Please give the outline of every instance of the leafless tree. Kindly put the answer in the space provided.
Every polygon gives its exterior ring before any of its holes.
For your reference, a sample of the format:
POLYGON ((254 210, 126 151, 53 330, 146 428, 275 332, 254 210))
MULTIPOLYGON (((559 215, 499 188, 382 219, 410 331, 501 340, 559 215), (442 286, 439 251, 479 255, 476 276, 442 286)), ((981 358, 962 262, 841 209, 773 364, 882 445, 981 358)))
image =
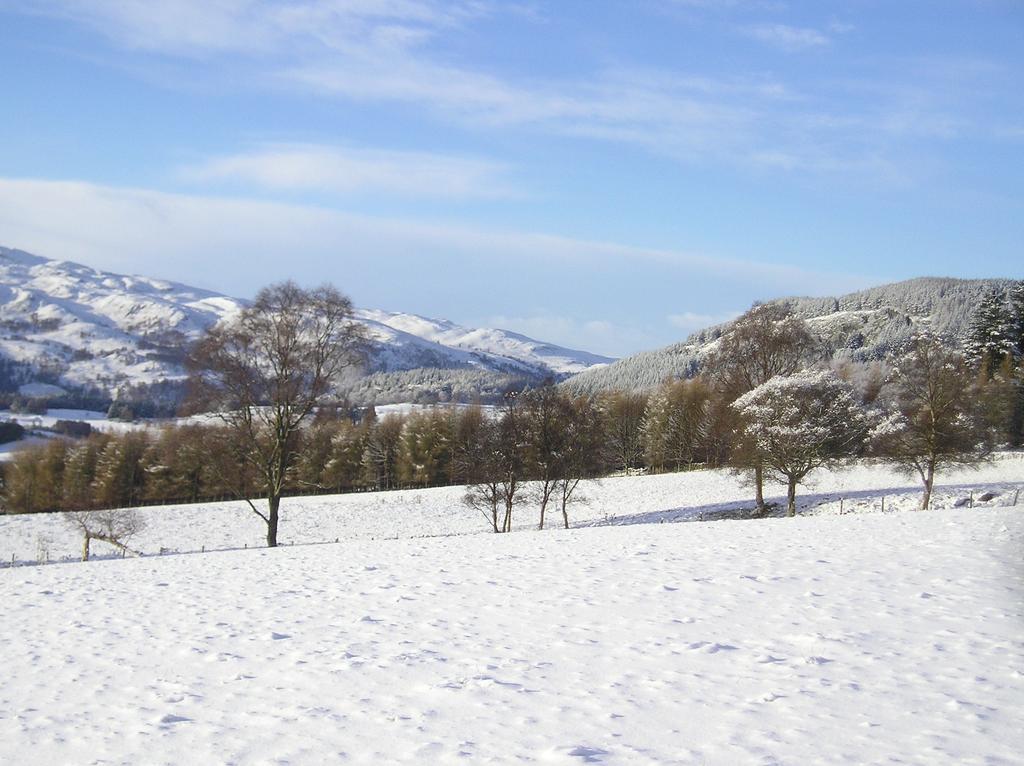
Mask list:
POLYGON ((289 281, 262 289, 253 303, 231 319, 212 327, 191 351, 189 365, 192 373, 193 401, 215 414, 228 426, 244 459, 252 466, 267 497, 267 512, 260 511, 249 497, 245 498, 252 510, 267 524, 267 546, 277 546, 280 502, 289 470, 294 464, 299 429, 329 393, 340 372, 358 359, 362 328, 352 320, 352 303, 331 285, 306 290, 289 281))
POLYGON ((544 529, 546 510, 553 497, 566 468, 571 411, 569 400, 551 383, 527 392, 524 396, 524 413, 527 431, 527 452, 530 471, 537 483, 537 493, 540 503, 539 529, 544 529))
POLYGON ((924 486, 921 509, 930 508, 935 475, 942 468, 979 465, 989 455, 992 445, 991 434, 980 406, 984 399, 979 396, 975 372, 963 355, 934 336, 921 336, 914 339, 909 353, 893 366, 887 390, 883 394, 889 409, 888 417, 874 430, 874 448, 876 452, 910 473, 919 475, 924 486))
POLYGON ((131 538, 142 530, 144 525, 142 518, 133 508, 70 512, 63 514, 67 524, 83 535, 82 561, 88 561, 90 556, 91 542, 95 540, 106 542, 121 551, 135 555, 142 555, 128 547, 131 538))
POLYGON ((600 414, 594 400, 588 397, 577 397, 569 402, 570 411, 566 424, 565 452, 560 464, 559 476, 555 484, 555 494, 559 503, 565 529, 569 528, 568 506, 572 502, 586 502, 577 495, 577 490, 582 481, 595 478, 601 473, 604 435, 600 414))

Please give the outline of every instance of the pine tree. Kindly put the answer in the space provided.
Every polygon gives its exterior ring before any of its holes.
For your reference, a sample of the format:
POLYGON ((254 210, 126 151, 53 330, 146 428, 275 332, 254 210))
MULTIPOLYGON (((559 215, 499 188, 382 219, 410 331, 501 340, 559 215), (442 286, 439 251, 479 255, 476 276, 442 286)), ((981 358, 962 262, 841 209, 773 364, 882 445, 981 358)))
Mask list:
POLYGON ((1014 321, 1005 291, 993 288, 980 301, 974 314, 970 325, 968 339, 965 346, 969 355, 980 362, 986 376, 991 377, 1001 366, 1005 358, 1014 354, 1017 344, 1014 334, 1014 321))

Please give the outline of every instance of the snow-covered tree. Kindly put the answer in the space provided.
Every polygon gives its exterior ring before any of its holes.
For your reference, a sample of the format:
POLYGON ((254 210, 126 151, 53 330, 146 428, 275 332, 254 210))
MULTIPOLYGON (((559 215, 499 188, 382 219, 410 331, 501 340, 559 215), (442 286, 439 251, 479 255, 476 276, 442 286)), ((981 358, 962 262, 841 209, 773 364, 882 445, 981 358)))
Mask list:
POLYGON ((975 312, 970 325, 968 339, 965 347, 969 355, 981 363, 987 376, 991 376, 999 369, 1005 359, 1014 357, 1017 352, 1017 342, 1015 320, 1007 295, 1002 289, 992 288, 981 300, 975 312))
POLYGON ((863 446, 868 429, 868 420, 851 386, 828 371, 804 371, 789 375, 775 376, 737 399, 733 405, 741 417, 742 437, 767 474, 776 476, 787 484, 787 514, 793 517, 796 509, 796 487, 811 470, 857 454, 863 446))
MULTIPOLYGON (((780 302, 754 306, 735 321, 727 333, 722 336, 717 347, 706 360, 705 367, 723 395, 732 400, 764 384, 776 376, 789 376, 801 369, 811 358, 815 350, 815 342, 804 320, 794 315, 790 307, 780 302)), ((764 511, 763 488, 763 467, 758 463, 759 452, 752 452, 755 490, 755 502, 759 511, 764 511)))

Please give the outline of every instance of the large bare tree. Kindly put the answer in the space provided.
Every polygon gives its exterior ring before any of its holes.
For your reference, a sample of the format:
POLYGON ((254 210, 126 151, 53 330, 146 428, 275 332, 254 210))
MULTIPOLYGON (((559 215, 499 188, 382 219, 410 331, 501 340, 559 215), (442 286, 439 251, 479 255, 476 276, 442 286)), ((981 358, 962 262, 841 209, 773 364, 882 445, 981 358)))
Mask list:
POLYGON ((267 546, 277 546, 280 503, 288 474, 295 460, 300 428, 327 396, 341 371, 358 360, 362 327, 353 321, 351 301, 329 285, 306 290, 289 281, 263 288, 252 303, 232 319, 211 327, 191 351, 189 364, 192 375, 194 401, 221 419, 228 426, 241 456, 252 466, 267 498, 267 511, 263 512, 247 497, 250 508, 267 524, 267 546))

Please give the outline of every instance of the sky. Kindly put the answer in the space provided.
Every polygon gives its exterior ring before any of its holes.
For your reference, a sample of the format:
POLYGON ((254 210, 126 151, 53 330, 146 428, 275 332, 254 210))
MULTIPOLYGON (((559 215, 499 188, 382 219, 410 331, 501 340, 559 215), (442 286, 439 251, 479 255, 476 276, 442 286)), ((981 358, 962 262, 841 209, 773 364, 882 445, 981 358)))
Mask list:
POLYGON ((917 276, 1024 277, 1024 3, 1020 0, 562 0, 547 3, 480 0, 160 0, 0 0, 0 245, 104 269, 174 280, 246 298, 265 285, 290 278, 306 286, 331 282, 363 307, 412 312, 472 325, 500 327, 614 357, 669 344, 764 300, 787 295, 830 295, 917 276))

